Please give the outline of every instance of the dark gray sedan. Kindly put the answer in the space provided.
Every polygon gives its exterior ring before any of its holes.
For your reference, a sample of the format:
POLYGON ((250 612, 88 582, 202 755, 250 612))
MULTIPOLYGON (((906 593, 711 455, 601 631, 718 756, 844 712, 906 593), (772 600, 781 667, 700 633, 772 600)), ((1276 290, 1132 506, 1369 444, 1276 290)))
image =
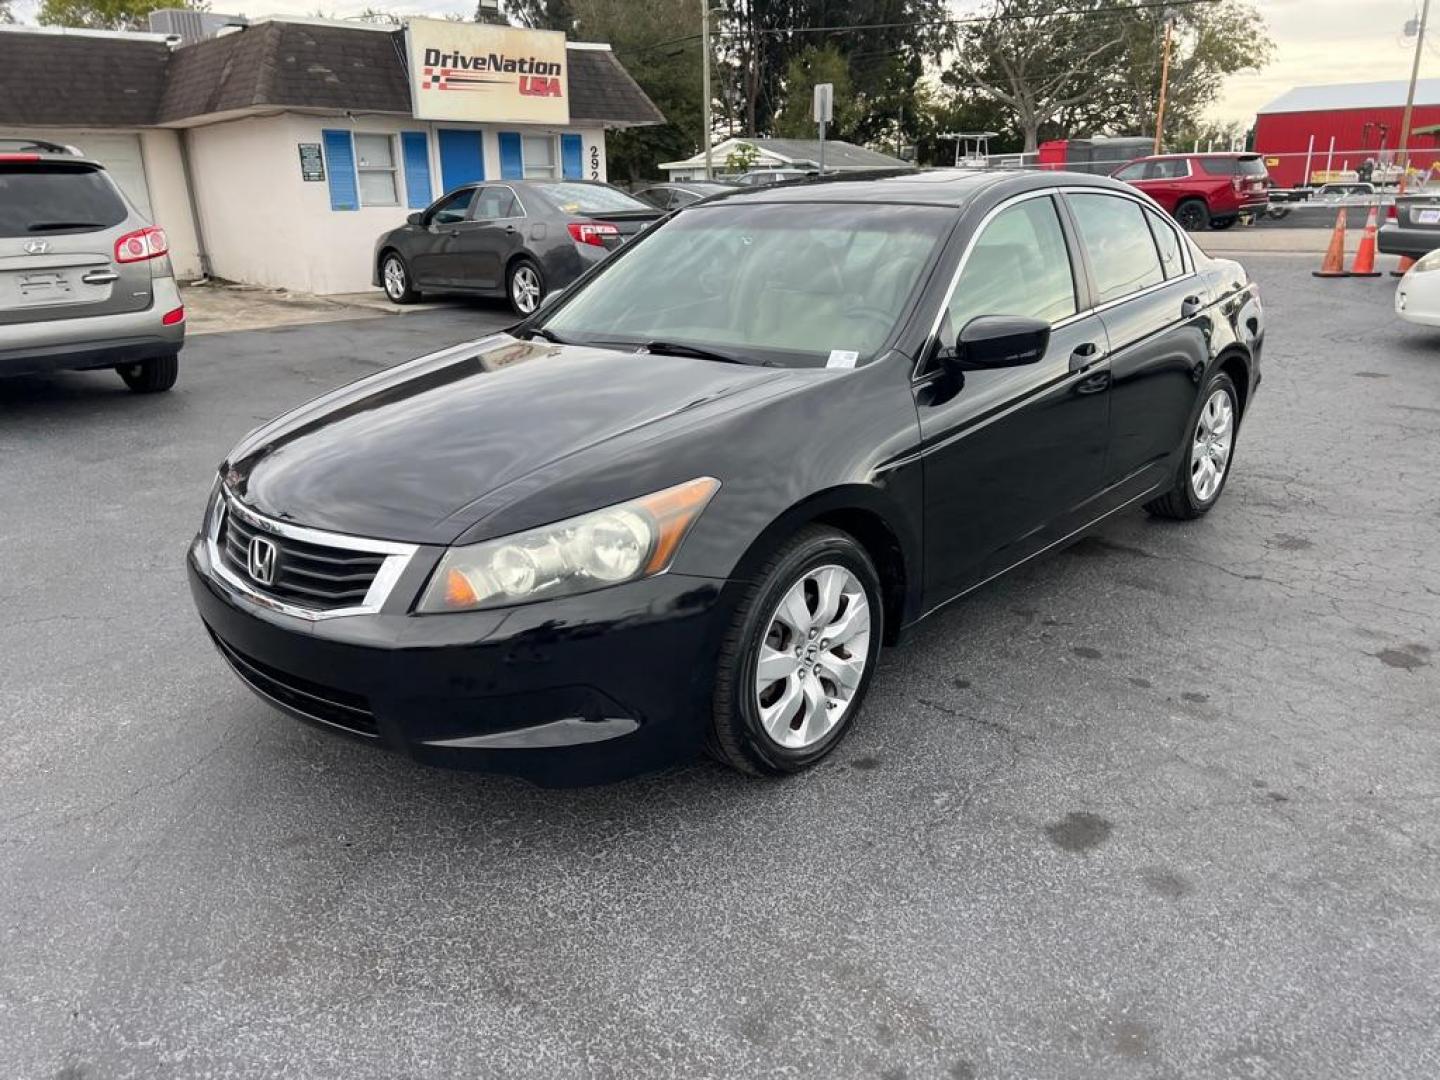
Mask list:
POLYGON ((394 303, 411 303, 423 293, 444 292, 507 297, 518 315, 532 314, 550 290, 564 287, 661 216, 662 212, 607 184, 577 180, 547 181, 508 181, 468 184, 447 193, 425 210, 411 214, 405 225, 381 235, 376 244, 372 279, 394 303))

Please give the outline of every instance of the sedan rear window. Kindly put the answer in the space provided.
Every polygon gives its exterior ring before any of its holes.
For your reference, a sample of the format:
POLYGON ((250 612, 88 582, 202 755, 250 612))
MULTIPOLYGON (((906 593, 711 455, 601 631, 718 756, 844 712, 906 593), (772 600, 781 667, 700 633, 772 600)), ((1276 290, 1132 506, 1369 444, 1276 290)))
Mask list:
POLYGON ((748 359, 797 366, 825 366, 834 353, 850 364, 872 356, 884 345, 908 307, 924 271, 954 221, 955 211, 943 208, 832 203, 737 204, 727 201, 682 212, 622 253, 544 323, 561 337, 587 343, 641 344, 655 340, 707 347, 748 359))
POLYGON ((51 163, 7 162, 0 166, 0 236, 13 237, 83 232, 110 228, 125 220, 129 210, 103 171, 89 166, 59 165, 51 163))
POLYGON ((560 208, 563 212, 573 214, 598 214, 610 212, 642 210, 653 211, 653 207, 619 190, 598 184, 558 182, 558 183, 531 184, 560 208))

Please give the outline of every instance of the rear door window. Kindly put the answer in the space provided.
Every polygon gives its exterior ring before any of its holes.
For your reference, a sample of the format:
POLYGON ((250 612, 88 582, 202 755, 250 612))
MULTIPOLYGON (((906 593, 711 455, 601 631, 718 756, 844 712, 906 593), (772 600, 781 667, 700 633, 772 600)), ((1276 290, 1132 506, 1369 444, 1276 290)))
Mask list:
POLYGON ((1180 239, 1174 227, 1166 220, 1154 212, 1146 210, 1145 216, 1155 239, 1166 279, 1171 279, 1184 275, 1185 269, 1180 239))
POLYGON ((513 191, 508 187, 487 187, 481 190, 472 217, 478 221, 496 220, 520 216, 513 191))
POLYGON ((91 167, 47 163, 13 162, 0 165, 0 237, 14 237, 89 232, 111 228, 123 222, 130 213, 127 206, 102 170, 91 167))
POLYGON ((1145 220, 1145 210, 1136 202, 1123 197, 1098 194, 1074 194, 1067 196, 1082 240, 1088 253, 1098 292, 1098 303, 1107 303, 1162 282, 1164 275, 1155 241, 1145 220))

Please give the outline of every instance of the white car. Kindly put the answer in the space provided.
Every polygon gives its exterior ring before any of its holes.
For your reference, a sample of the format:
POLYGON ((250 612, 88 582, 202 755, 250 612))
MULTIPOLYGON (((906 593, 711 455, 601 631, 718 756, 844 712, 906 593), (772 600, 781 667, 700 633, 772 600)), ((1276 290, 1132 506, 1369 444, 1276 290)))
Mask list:
POLYGON ((1440 272, 1440 250, 1434 250, 1420 258, 1404 275, 1398 284, 1395 296, 1395 312, 1403 319, 1412 323, 1429 326, 1440 326, 1440 272))

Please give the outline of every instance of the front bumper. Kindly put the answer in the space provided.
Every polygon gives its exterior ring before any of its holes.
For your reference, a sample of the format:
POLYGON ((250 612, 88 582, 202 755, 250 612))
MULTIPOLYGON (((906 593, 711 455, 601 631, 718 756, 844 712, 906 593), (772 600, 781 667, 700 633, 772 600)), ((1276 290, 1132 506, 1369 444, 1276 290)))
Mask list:
POLYGON ((1385 222, 1378 231, 1378 248, 1381 253, 1403 256, 1418 259, 1440 247, 1440 229, 1430 229, 1401 226, 1394 222, 1385 222))
POLYGON ((308 723, 401 752, 424 763, 516 775, 550 786, 602 782, 640 773, 696 755, 703 745, 726 592, 724 581, 670 574, 599 592, 492 611, 419 617, 392 611, 312 622, 263 607, 213 574, 207 544, 197 539, 188 556, 189 581, 198 612, 224 658, 249 687, 275 707, 308 723))

